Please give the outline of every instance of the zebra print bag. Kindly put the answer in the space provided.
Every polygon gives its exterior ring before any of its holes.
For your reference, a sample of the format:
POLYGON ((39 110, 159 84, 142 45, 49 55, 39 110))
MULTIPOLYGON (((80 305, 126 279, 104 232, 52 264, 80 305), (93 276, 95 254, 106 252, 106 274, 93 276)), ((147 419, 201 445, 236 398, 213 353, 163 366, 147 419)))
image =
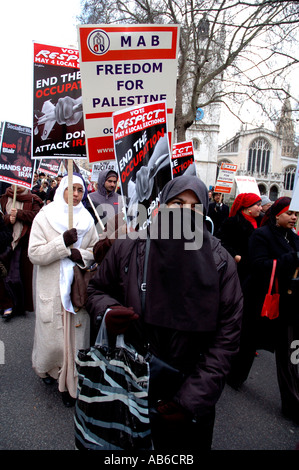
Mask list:
POLYGON ((149 369, 148 363, 131 347, 124 343, 123 335, 118 335, 115 347, 109 348, 105 326, 105 322, 103 320, 95 346, 88 349, 79 351, 76 358, 76 365, 78 373, 78 387, 74 418, 75 424, 75 444, 77 449, 112 450, 152 450, 150 427, 148 401, 149 369))

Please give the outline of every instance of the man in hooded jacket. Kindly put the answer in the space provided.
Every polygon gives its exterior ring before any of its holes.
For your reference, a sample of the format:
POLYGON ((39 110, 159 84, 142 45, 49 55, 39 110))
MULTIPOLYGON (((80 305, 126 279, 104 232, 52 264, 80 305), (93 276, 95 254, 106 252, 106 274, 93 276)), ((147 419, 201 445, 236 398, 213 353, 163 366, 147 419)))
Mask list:
MULTIPOLYGON (((116 214, 121 211, 122 205, 122 199, 116 191, 118 175, 114 170, 109 170, 109 169, 100 172, 98 179, 97 186, 97 190, 89 195, 90 200, 97 211, 104 224, 116 214)), ((95 222, 97 221, 94 211, 90 203, 87 203, 86 207, 94 218, 95 222)))

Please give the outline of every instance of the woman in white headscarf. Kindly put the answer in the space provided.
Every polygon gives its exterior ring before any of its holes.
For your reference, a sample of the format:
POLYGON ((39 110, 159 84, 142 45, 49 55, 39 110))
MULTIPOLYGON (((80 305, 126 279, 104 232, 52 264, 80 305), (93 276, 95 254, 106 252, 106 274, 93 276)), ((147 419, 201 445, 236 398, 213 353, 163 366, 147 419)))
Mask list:
POLYGON ((36 320, 32 360, 34 370, 47 384, 58 378, 58 387, 65 405, 71 406, 76 396, 77 379, 75 364, 75 356, 78 349, 89 347, 90 330, 89 325, 89 317, 84 308, 77 311, 73 307, 70 296, 71 286, 73 278, 73 268, 76 262, 80 267, 88 267, 94 262, 93 255, 93 246, 98 240, 98 235, 92 217, 81 202, 86 192, 86 188, 82 178, 73 174, 73 229, 68 229, 68 176, 63 178, 55 194, 53 202, 43 207, 34 221, 31 232, 28 252, 30 260, 36 267, 34 302, 35 306, 36 320))

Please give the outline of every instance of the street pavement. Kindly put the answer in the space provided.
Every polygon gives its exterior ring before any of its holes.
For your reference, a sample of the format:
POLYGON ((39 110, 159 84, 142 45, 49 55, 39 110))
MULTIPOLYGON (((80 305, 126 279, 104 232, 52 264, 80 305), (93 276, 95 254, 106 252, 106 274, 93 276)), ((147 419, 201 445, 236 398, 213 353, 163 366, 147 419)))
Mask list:
MULTIPOLYGON (((23 317, 13 318, 9 323, 0 319, 0 450, 74 450, 74 431, 73 418, 74 408, 66 408, 63 404, 56 384, 48 386, 34 373, 31 364, 31 357, 34 328, 34 313, 28 313, 23 317), (3 348, 5 355, 1 354, 3 348)), ((274 355, 265 351, 259 351, 248 379, 239 392, 226 385, 217 406, 213 445, 213 450, 279 450, 286 451, 294 450, 299 442, 299 426, 281 415, 279 392, 277 384, 274 355)))

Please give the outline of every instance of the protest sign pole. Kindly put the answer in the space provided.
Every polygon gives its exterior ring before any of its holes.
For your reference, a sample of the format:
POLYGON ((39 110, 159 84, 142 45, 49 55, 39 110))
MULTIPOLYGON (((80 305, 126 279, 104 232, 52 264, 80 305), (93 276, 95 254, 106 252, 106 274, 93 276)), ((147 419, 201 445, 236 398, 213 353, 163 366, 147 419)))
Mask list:
POLYGON ((72 159, 68 159, 68 223, 69 229, 73 228, 73 161, 72 159))
POLYGON ((101 228, 104 232, 105 227, 104 227, 103 223, 100 218, 92 201, 89 195, 87 197, 92 208, 96 217, 98 222, 99 222, 101 228))
POLYGON ((16 199, 17 191, 17 185, 14 185, 13 201, 12 208, 15 208, 16 199))

